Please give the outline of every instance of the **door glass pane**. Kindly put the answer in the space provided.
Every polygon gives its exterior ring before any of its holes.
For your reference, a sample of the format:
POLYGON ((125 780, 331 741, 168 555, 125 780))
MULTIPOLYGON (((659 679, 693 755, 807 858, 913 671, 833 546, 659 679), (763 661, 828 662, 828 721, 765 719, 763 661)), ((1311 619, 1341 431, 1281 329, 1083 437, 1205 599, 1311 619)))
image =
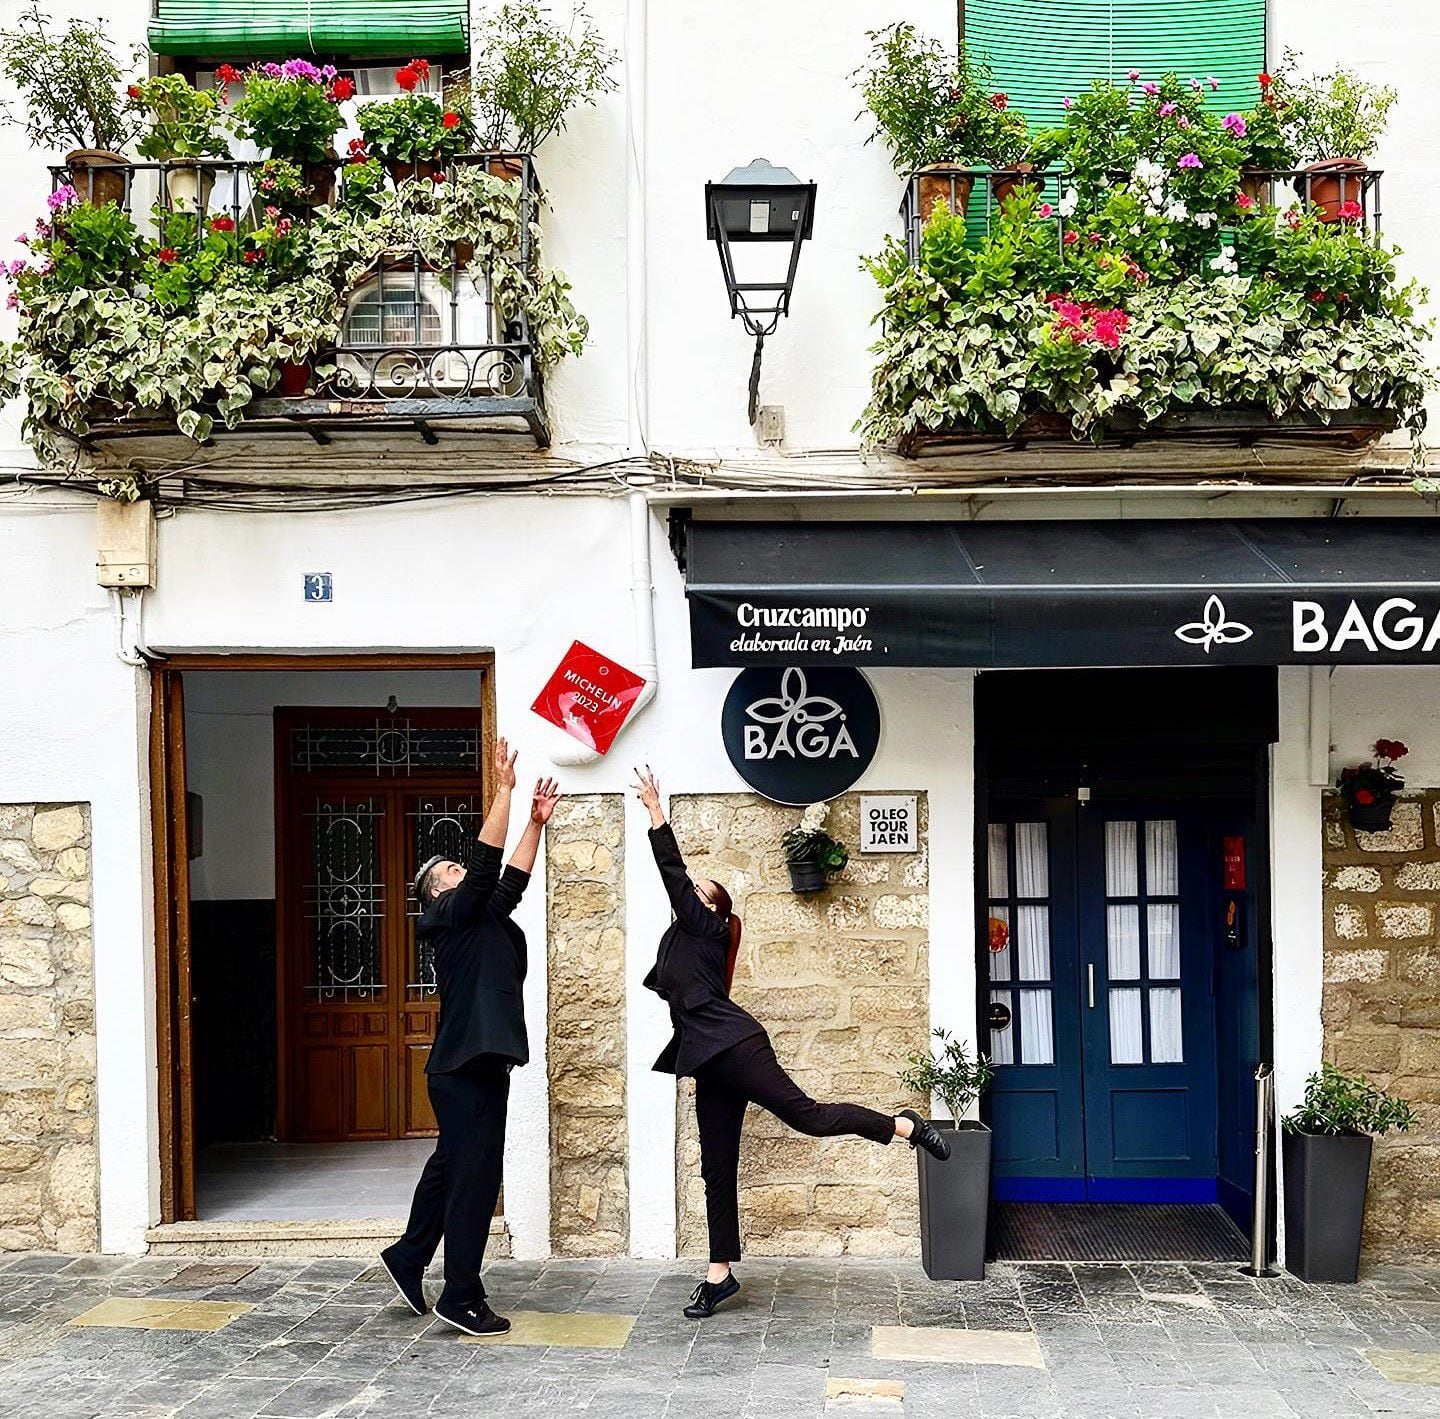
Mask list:
MULTIPOLYGON (((1014 1027, 1012 1014, 1012 1023, 1002 1030, 990 1029, 990 1051, 992 1064, 1005 1065, 1014 1063, 1014 1027)), ((1008 1009, 1013 1009, 1010 990, 992 990, 990 994, 991 1003, 1004 1005, 1008 1009)))
POLYGON ((1111 1056, 1111 1064, 1139 1064, 1143 1062, 1143 1046, 1141 1016, 1141 991, 1134 988, 1109 990, 1109 1013, 1111 1056))
MULTIPOLYGON (((996 981, 1009 981, 1012 976, 1012 958, 1013 936, 1006 936, 1007 944, 1000 950, 989 949, 989 967, 990 979, 996 981)), ((989 913, 991 943, 993 943, 999 933, 998 922, 1008 934, 1010 928, 1010 909, 1006 906, 991 906, 989 913)))
POLYGON ((1049 896, 1048 873, 1048 824, 1040 823, 1019 823, 1015 824, 1016 896, 1023 898, 1045 898, 1049 896))
POLYGON ((1049 906, 1019 906, 1017 910, 1016 950, 1019 978, 1023 980, 1050 980, 1049 906))
POLYGON ((1112 981, 1138 979, 1140 974, 1139 909, 1136 905, 1111 905, 1106 908, 1108 963, 1108 978, 1112 981))
POLYGON ((1137 825, 1134 821, 1108 821, 1105 825, 1105 858, 1106 894, 1108 898, 1138 896, 1137 825))
POLYGON ((385 990, 382 933, 385 907, 380 852, 384 807, 380 801, 340 799, 315 801, 307 813, 313 855, 304 889, 304 907, 308 938, 307 995, 321 1001, 376 1000, 385 990))
POLYGON ((1147 906, 1148 961, 1150 977, 1161 979, 1178 979, 1180 975, 1179 903, 1151 903, 1147 906))
POLYGON ((1178 865, 1177 826, 1175 820, 1153 820, 1146 822, 1146 865, 1147 895, 1152 896, 1178 896, 1178 865))
POLYGON ((1022 1063, 1046 1065, 1054 1064, 1054 1050, 1052 1008, 1052 992, 1047 989, 1027 989, 1018 992, 1021 1012, 1021 1037, 1022 1063))
POLYGON ((1183 1063, 1181 990, 1176 986, 1150 990, 1151 1034, 1151 1062, 1156 1063, 1183 1063))
POLYGON ((991 898, 1010 896, 1007 853, 1008 837, 1008 825, 1003 823, 988 824, 988 893, 991 898))

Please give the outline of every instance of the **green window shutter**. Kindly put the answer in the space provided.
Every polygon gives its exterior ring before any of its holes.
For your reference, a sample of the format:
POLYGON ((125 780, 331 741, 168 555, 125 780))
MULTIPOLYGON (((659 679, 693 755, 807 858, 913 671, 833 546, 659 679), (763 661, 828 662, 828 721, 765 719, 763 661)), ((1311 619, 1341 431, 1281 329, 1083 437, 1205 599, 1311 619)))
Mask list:
POLYGON ((1062 98, 1082 91, 1096 77, 1126 84, 1128 71, 1136 68, 1149 80, 1174 70, 1182 79, 1216 77, 1221 87, 1207 103, 1227 112, 1253 107, 1259 96, 1258 74, 1266 67, 1265 0, 967 0, 964 11, 967 44, 973 54, 987 58, 1012 105, 1024 112, 1034 128, 1054 127, 1063 118, 1062 98))
POLYGON ((157 54, 232 62, 314 56, 330 59, 403 59, 464 54, 468 50, 469 0, 172 0, 157 0, 148 35, 150 48, 157 54))

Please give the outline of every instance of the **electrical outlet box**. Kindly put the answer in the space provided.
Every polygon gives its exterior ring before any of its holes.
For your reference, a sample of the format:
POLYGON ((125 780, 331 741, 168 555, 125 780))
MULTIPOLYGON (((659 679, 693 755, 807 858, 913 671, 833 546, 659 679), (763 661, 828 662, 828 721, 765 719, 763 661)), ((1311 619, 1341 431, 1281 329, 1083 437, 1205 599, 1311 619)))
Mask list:
POLYGON ((756 427, 757 437, 760 443, 777 445, 783 442, 785 435, 785 421, 784 406, 776 405, 760 406, 756 427))
POLYGON ((153 588, 156 581, 156 530, 154 504, 146 500, 126 503, 103 497, 97 501, 96 537, 97 557, 96 563, 98 584, 103 587, 120 588, 153 588))

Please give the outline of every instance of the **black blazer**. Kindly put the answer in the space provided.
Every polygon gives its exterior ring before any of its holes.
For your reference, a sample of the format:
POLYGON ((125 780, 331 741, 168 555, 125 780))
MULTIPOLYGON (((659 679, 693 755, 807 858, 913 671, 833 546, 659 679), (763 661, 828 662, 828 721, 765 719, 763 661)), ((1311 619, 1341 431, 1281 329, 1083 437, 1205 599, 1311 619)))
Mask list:
POLYGON ((501 870, 502 850, 484 843, 475 844, 463 881, 428 904, 417 923, 417 933, 433 943, 440 1004, 439 1022, 425 1071, 432 1074, 455 1071, 480 1054, 494 1054, 521 1065, 528 1061, 528 1042, 523 1011, 522 985, 527 971, 527 949, 524 934, 511 918, 531 875, 510 865, 501 870))
POLYGON ((726 981, 729 929, 728 920, 705 906, 696 893, 669 823, 649 831, 651 846, 676 918, 661 939, 656 964, 643 983, 668 1003, 675 1034, 653 1066, 653 1070, 689 1076, 705 1062, 742 1040, 765 1032, 759 1022, 729 999, 726 981))

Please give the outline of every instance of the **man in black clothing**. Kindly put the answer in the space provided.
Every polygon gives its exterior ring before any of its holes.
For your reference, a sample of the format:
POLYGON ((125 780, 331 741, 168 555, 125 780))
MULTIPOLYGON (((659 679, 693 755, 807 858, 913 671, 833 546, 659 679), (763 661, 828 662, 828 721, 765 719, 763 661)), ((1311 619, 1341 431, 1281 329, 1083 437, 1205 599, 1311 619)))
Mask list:
POLYGON ((440 1134, 417 1186, 405 1236, 380 1255, 401 1296, 418 1315, 427 1311, 422 1276, 444 1235, 444 1289, 433 1310, 442 1322, 471 1335, 503 1334, 511 1324, 490 1309, 481 1277, 485 1248, 500 1189, 510 1069, 529 1060, 522 994, 527 965, 526 938, 511 917, 530 878, 541 834, 560 797, 554 779, 537 782, 525 831, 503 873, 501 862, 515 783, 515 756, 501 738, 495 750, 496 792, 467 866, 437 856, 420 867, 413 886, 422 911, 416 933, 432 939, 441 1015, 426 1069, 429 1095, 440 1134))

